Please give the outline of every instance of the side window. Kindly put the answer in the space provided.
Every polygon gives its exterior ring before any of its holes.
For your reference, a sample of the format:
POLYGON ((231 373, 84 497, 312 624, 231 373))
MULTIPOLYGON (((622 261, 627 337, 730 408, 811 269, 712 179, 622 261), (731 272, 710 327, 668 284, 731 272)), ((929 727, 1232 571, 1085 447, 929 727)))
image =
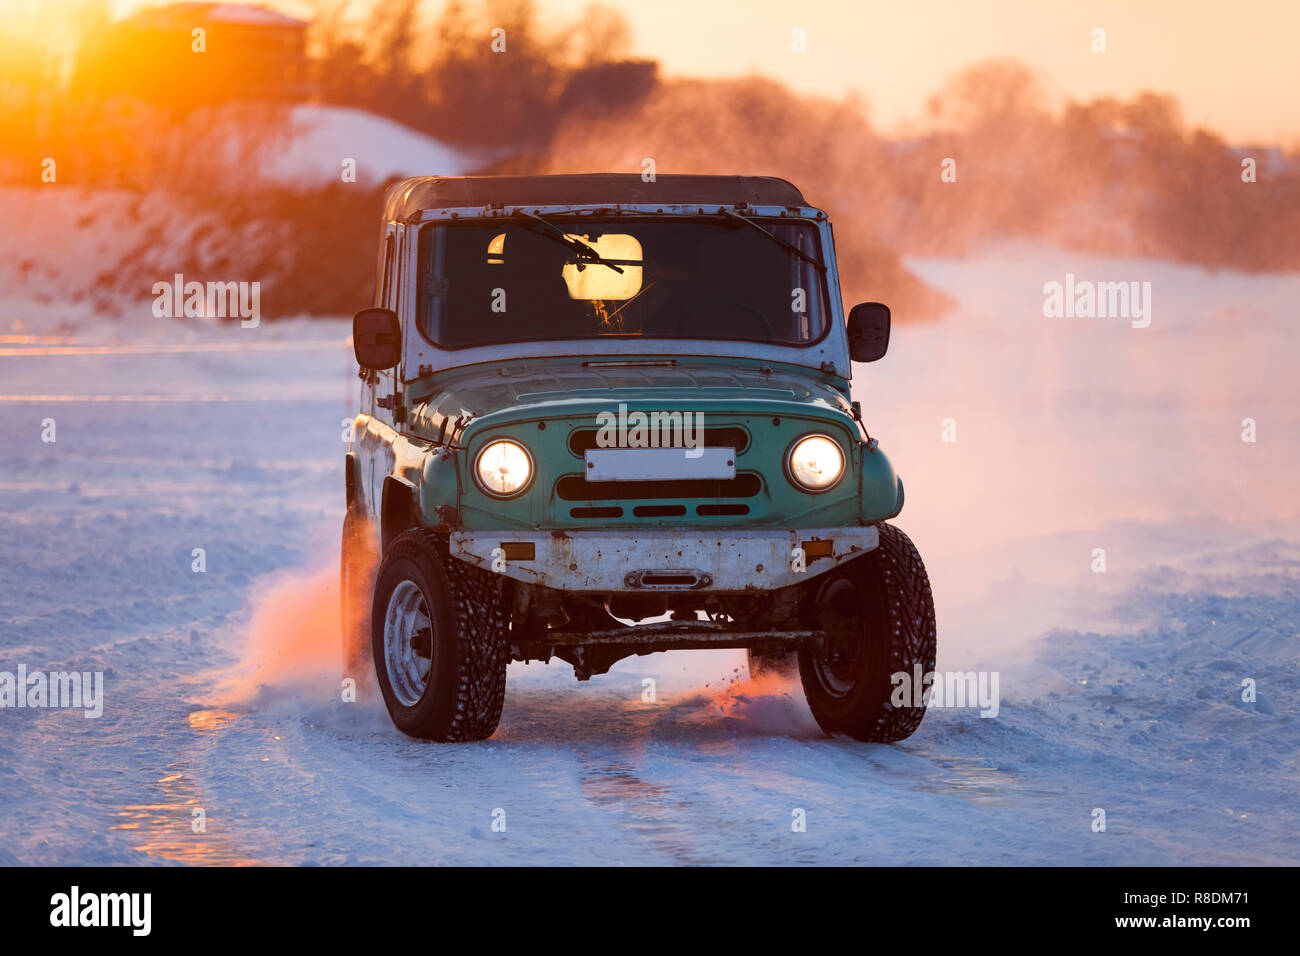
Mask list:
MULTIPOLYGON (((396 228, 390 225, 381 250, 381 270, 376 289, 376 307, 396 309, 398 256, 396 228)), ((394 374, 392 370, 369 372, 365 380, 366 386, 365 392, 369 399, 367 413, 388 425, 392 425, 392 410, 396 403, 394 374)))
MULTIPOLYGON (((444 325, 444 301, 450 285, 444 275, 447 240, 447 229, 434 226, 425 226, 419 233, 417 246, 418 254, 418 306, 417 321, 423 334, 436 342, 440 336, 444 325)), ((505 233, 499 233, 489 244, 487 262, 495 266, 504 265, 505 233)))
POLYGON ((376 306, 394 308, 390 297, 394 282, 395 260, 395 233, 389 230, 384 243, 382 279, 376 306))
MULTIPOLYGON (((793 327, 782 328, 782 332, 795 342, 811 342, 820 338, 824 323, 821 275, 809 264, 791 255, 789 262, 789 279, 793 303, 793 327)), ((811 257, 816 257, 817 251, 814 234, 806 229, 774 226, 773 233, 811 257)))
POLYGON ((406 258, 407 260, 409 230, 401 228, 399 233, 395 234, 393 238, 393 260, 389 282, 390 287, 391 303, 389 307, 400 314, 405 298, 403 287, 407 273, 406 258))

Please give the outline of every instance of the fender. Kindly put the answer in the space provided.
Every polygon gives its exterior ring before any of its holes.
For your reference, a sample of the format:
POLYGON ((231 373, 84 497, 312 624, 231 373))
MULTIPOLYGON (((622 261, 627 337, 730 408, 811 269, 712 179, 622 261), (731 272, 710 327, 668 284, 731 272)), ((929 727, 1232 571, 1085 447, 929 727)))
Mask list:
POLYGON ((406 478, 390 475, 385 477, 383 485, 381 513, 381 549, 386 550, 390 542, 403 532, 420 524, 418 498, 415 486, 406 478))

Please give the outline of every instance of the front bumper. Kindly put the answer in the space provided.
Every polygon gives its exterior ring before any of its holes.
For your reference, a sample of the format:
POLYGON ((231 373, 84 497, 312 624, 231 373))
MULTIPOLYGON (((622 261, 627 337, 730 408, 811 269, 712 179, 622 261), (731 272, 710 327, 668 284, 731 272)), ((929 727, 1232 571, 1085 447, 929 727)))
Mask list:
POLYGON ((450 554, 459 559, 528 584, 576 592, 728 592, 767 591, 796 585, 878 546, 878 531, 874 526, 825 529, 718 531, 651 529, 646 530, 525 532, 511 531, 457 531, 450 535, 450 554))

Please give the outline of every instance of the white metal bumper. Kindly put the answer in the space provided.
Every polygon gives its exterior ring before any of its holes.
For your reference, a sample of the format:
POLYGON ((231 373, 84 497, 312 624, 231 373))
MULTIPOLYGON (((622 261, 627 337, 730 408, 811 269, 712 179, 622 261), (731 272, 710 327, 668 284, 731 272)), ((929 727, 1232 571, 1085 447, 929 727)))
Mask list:
POLYGON ((878 530, 874 527, 845 527, 825 529, 728 531, 660 530, 522 532, 514 531, 461 531, 450 534, 450 552, 461 560, 523 582, 570 591, 606 592, 771 590, 797 584, 878 546, 878 530))

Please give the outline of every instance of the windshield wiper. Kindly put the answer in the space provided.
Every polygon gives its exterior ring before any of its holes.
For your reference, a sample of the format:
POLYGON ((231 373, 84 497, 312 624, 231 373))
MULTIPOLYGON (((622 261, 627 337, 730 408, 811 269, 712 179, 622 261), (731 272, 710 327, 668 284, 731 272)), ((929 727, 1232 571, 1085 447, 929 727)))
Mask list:
POLYGON ((604 265, 621 275, 624 271, 620 266, 604 258, 591 246, 577 238, 569 235, 553 223, 538 215, 521 210, 516 210, 514 215, 531 221, 541 226, 543 230, 541 234, 570 248, 579 258, 595 264, 604 265))
POLYGON ((791 254, 810 264, 824 274, 826 270, 826 266, 794 245, 776 235, 755 221, 723 207, 719 209, 719 213, 724 217, 749 226, 766 236, 772 241, 791 254))

